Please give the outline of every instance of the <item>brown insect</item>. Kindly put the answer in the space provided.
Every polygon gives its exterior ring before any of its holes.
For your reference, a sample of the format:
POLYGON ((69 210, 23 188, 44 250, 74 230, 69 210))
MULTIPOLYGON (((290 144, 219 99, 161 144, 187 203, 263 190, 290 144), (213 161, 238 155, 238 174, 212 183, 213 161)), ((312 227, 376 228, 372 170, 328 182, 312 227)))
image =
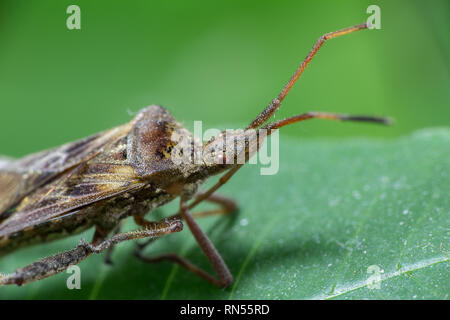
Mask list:
POLYGON ((245 134, 251 130, 264 129, 269 133, 286 125, 305 120, 316 118, 349 121, 363 121, 387 124, 387 118, 309 112, 264 125, 280 106, 282 101, 324 42, 329 39, 366 28, 368 24, 362 24, 326 34, 320 37, 283 90, 243 131, 237 131, 230 137, 224 132, 202 144, 203 157, 199 163, 189 162, 178 163, 173 160, 173 150, 179 142, 174 137, 192 137, 191 133, 173 118, 163 107, 154 105, 144 109, 129 123, 53 149, 33 154, 18 160, 7 160, 0 162, 0 256, 24 246, 64 237, 95 226, 95 235, 90 243, 83 241, 74 249, 48 257, 0 277, 0 285, 21 285, 45 278, 65 270, 71 265, 77 264, 92 254, 111 250, 115 244, 128 240, 142 238, 154 239, 183 229, 183 219, 186 223, 217 274, 217 279, 176 254, 170 254, 149 258, 142 255, 143 244, 136 252, 136 256, 147 262, 170 260, 176 262, 219 287, 228 287, 233 279, 228 267, 209 239, 196 222, 190 210, 203 201, 210 201, 219 205, 221 209, 196 214, 230 213, 236 209, 234 201, 215 194, 216 189, 226 183, 243 164, 209 161, 218 157, 226 158, 234 147, 236 141, 246 141, 245 148, 241 150, 248 160, 251 155, 250 145, 260 146, 255 136, 245 134), (144 217, 148 212, 173 200, 180 197, 179 213, 154 223, 144 217), (120 233, 120 222, 129 216, 133 217, 136 224, 142 228, 136 231, 120 233), (208 177, 226 172, 214 186, 205 192, 198 192, 199 187, 208 177))

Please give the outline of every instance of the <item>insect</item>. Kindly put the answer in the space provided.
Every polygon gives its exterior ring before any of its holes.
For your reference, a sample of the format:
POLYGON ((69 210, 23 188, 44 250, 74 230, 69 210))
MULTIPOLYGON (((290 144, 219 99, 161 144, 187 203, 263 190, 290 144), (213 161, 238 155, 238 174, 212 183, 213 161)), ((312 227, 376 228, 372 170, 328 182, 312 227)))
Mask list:
POLYGON ((257 135, 246 135, 250 130, 263 129, 270 134, 281 127, 305 120, 315 118, 348 121, 361 121, 388 124, 388 118, 309 112, 266 124, 271 116, 280 108, 281 103, 304 70, 326 40, 369 27, 365 23, 322 35, 318 40, 279 95, 243 130, 228 135, 224 132, 201 144, 202 157, 199 162, 186 161, 180 162, 173 161, 174 151, 180 142, 173 137, 192 137, 191 133, 180 124, 161 106, 153 105, 140 111, 132 121, 123 125, 59 147, 27 156, 18 160, 6 159, 0 160, 0 255, 10 253, 18 248, 71 235, 95 227, 95 232, 91 242, 83 241, 73 249, 44 258, 0 277, 0 285, 22 285, 54 275, 83 260, 92 254, 111 251, 114 245, 124 241, 143 238, 155 239, 165 235, 181 231, 185 222, 217 274, 213 276, 176 254, 167 254, 154 257, 143 256, 142 250, 146 245, 141 245, 136 252, 136 256, 147 263, 169 260, 179 264, 217 286, 226 287, 232 283, 233 278, 226 264, 207 236, 198 225, 191 210, 204 200, 216 203, 220 208, 215 213, 229 213, 236 209, 235 202, 214 193, 234 175, 243 164, 222 160, 242 155, 248 160, 251 155, 251 146, 260 147, 257 135), (147 213, 177 198, 180 199, 179 211, 170 217, 157 221, 151 221, 146 218, 147 213), (132 216, 139 229, 129 232, 120 232, 121 221, 132 216), (199 187, 207 178, 223 173, 217 183, 207 191, 201 192, 199 187), (245 141, 244 146, 234 154, 236 141, 245 141))

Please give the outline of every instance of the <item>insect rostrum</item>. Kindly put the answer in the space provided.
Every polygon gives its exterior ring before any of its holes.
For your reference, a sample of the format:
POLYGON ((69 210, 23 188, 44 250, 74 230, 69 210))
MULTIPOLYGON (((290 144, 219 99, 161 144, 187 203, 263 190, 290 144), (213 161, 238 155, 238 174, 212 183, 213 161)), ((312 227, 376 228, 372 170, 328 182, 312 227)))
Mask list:
MULTIPOLYGON (((176 137, 192 138, 192 134, 179 123, 161 106, 153 105, 144 109, 129 123, 56 148, 30 155, 21 159, 2 161, 0 169, 0 256, 24 246, 45 242, 95 227, 95 235, 90 243, 83 241, 74 249, 48 257, 0 277, 0 285, 16 284, 20 285, 48 277, 78 263, 94 253, 100 253, 123 241, 141 238, 156 238, 182 230, 184 220, 217 273, 217 279, 174 253, 149 258, 142 254, 142 245, 135 255, 145 262, 173 261, 220 287, 230 286, 233 279, 228 267, 207 236, 199 227, 193 216, 215 213, 226 213, 234 211, 236 207, 234 202, 215 193, 218 188, 229 180, 243 164, 213 160, 240 156, 233 153, 236 141, 245 141, 245 148, 237 151, 248 160, 252 152, 250 145, 259 148, 258 134, 249 136, 249 131, 264 130, 269 134, 286 125, 305 120, 316 118, 347 121, 362 121, 386 124, 388 120, 384 118, 312 112, 298 115, 264 125, 277 110, 288 92, 325 41, 331 38, 367 28, 367 23, 322 35, 319 39, 280 94, 255 118, 245 130, 235 131, 230 137, 223 133, 200 145, 200 161, 174 161, 180 142, 176 137), (146 219, 146 214, 176 198, 180 198, 179 212, 156 223, 146 219), (210 201, 219 205, 220 209, 211 212, 191 214, 191 210, 202 201, 210 201), (136 231, 121 233, 119 227, 122 220, 131 216, 140 228, 136 231), (199 191, 200 186, 207 178, 220 173, 224 173, 217 183, 210 189, 204 192, 199 191)), ((186 159, 192 159, 196 156, 194 148, 183 155, 186 159)))

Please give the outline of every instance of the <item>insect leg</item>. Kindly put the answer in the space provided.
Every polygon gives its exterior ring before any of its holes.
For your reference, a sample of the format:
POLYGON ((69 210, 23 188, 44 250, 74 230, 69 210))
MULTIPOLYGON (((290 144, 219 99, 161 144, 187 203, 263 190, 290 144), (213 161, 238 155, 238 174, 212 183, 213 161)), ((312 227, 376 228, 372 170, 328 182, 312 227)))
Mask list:
POLYGON ((211 241, 208 237, 200 227, 192 216, 187 205, 186 204, 185 199, 181 198, 180 203, 180 210, 188 226, 197 242, 209 261, 216 272, 218 276, 219 280, 212 278, 215 280, 212 283, 222 288, 227 287, 233 282, 233 278, 226 264, 211 241))
POLYGON ((203 270, 191 263, 191 262, 175 253, 171 253, 156 255, 158 256, 150 257, 144 256, 140 250, 135 251, 136 258, 137 257, 144 262, 149 263, 156 263, 160 262, 167 261, 173 262, 178 264, 195 274, 201 277, 214 285, 219 287, 223 287, 223 284, 215 278, 203 270))
MULTIPOLYGON (((218 209, 208 210, 192 213, 192 216, 196 218, 208 216, 218 214, 228 214, 237 211, 238 207, 235 201, 229 198, 222 195, 212 193, 209 197, 204 200, 210 202, 220 205, 218 209)), ((203 191, 196 194, 195 198, 199 198, 203 195, 203 191)))
POLYGON ((211 197, 213 193, 228 181, 242 166, 242 164, 237 164, 237 165, 228 170, 223 176, 221 176, 218 182, 205 192, 202 193, 198 195, 195 199, 188 207, 188 209, 192 209, 193 208, 201 202, 211 197))
MULTIPOLYGON (((136 224, 145 228, 151 228, 152 226, 155 222, 149 221, 147 220, 143 217, 139 215, 134 215, 133 217, 136 224)), ((151 238, 146 241, 147 242, 141 243, 137 243, 137 247, 138 247, 137 251, 142 251, 155 240, 157 239, 155 238, 151 238)), ((174 221, 181 220, 182 218, 180 214, 176 214, 165 218, 165 220, 170 221, 174 221)))
POLYGON ((137 230, 124 233, 119 233, 114 235, 109 239, 102 242, 98 244, 90 244, 83 241, 82 246, 83 244, 93 253, 101 253, 108 249, 112 246, 125 241, 144 238, 158 238, 164 235, 176 232, 180 232, 183 228, 183 223, 178 219, 167 219, 167 218, 157 222, 148 222, 144 229, 137 230))
MULTIPOLYGON (((115 246, 113 245, 107 249, 105 256, 104 262, 109 265, 113 265, 112 258, 112 254, 114 250, 115 246)), ((122 227, 123 223, 124 220, 121 220, 114 230, 113 232, 113 236, 119 234, 122 227)))
MULTIPOLYGON (((204 198, 204 194, 207 192, 199 192, 195 195, 195 199, 201 199, 201 201, 206 201, 214 203, 219 205, 218 209, 207 210, 199 212, 191 213, 194 218, 198 218, 212 215, 221 214, 227 214, 232 213, 238 210, 237 203, 233 199, 217 194, 210 194, 208 198, 204 198)), ((176 218, 183 219, 183 216, 180 212, 169 217, 170 218, 176 218)))
POLYGON ((185 259, 174 253, 163 254, 153 257, 146 257, 142 255, 142 249, 136 250, 135 255, 144 262, 153 263, 164 261, 171 261, 177 263, 208 281, 214 285, 223 288, 228 287, 233 281, 232 276, 226 264, 208 237, 201 229, 193 217, 190 213, 183 197, 180 201, 180 209, 182 217, 184 218, 195 238, 211 264, 218 275, 218 279, 217 279, 185 259))
MULTIPOLYGON (((184 199, 180 199, 180 213, 174 215, 169 218, 181 218, 185 219, 191 231, 213 267, 219 276, 219 280, 215 278, 191 263, 187 260, 173 253, 164 254, 153 257, 146 257, 142 255, 142 250, 154 240, 152 239, 143 244, 138 245, 135 255, 144 262, 153 263, 168 260, 177 263, 215 285, 219 287, 228 287, 233 281, 232 276, 226 264, 210 240, 195 221, 193 215, 188 211, 204 200, 215 202, 223 206, 221 213, 227 213, 237 210, 237 205, 233 200, 213 194, 218 188, 227 182, 242 165, 236 165, 223 175, 215 185, 205 192, 198 193, 194 201, 188 207, 184 199)), ((209 212, 200 212, 195 216, 202 216, 214 213, 211 211, 209 212)), ((135 217, 135 221, 138 225, 143 222, 143 218, 135 217)))
MULTIPOLYGON (((123 221, 123 220, 119 221, 119 222, 115 228, 105 228, 104 226, 96 225, 96 227, 92 242, 93 245, 95 245, 105 241, 110 232, 113 231, 113 235, 120 233, 121 228, 123 221)), ((112 265, 112 262, 111 257, 114 249, 114 245, 111 245, 107 250, 105 257, 104 262, 109 265, 112 265)))
POLYGON ((66 270, 71 265, 76 265, 92 253, 85 247, 87 246, 80 244, 74 249, 42 259, 22 268, 16 270, 10 274, 0 274, 0 286, 15 284, 19 286, 48 277, 66 270))
MULTIPOLYGON (((213 194, 204 200, 206 201, 218 204, 220 208, 211 210, 207 210, 199 212, 192 213, 193 218, 199 218, 219 214, 229 214, 237 211, 238 207, 235 201, 225 196, 216 194, 213 194)), ((143 257, 142 252, 156 239, 150 239, 142 243, 137 243, 137 249, 135 253, 138 257, 146 262, 152 263, 153 262, 157 262, 165 260, 180 261, 185 259, 178 256, 174 258, 175 254, 164 254, 159 257, 143 257), (167 256, 167 258, 163 258, 163 256, 167 256)), ((176 213, 176 214, 169 216, 168 219, 183 219, 182 213, 176 213)), ((191 268, 188 268, 189 263, 187 261, 184 263, 180 263, 190 270, 192 271, 191 268)), ((204 192, 197 192, 196 197, 201 196, 204 192)), ((135 221, 140 222, 142 221, 140 217, 136 217, 135 221)))
POLYGON ((80 244, 74 249, 45 258, 17 270, 10 274, 0 275, 0 285, 8 285, 12 284, 21 285, 25 284, 51 276, 66 270, 69 266, 78 264, 85 259, 92 253, 100 253, 111 247, 111 246, 124 241, 141 238, 146 238, 150 237, 154 238, 175 232, 180 232, 183 228, 183 223, 179 220, 172 220, 164 219, 158 222, 149 223, 147 228, 130 232, 117 234, 106 240, 97 244, 93 243, 88 243, 82 240, 80 244))

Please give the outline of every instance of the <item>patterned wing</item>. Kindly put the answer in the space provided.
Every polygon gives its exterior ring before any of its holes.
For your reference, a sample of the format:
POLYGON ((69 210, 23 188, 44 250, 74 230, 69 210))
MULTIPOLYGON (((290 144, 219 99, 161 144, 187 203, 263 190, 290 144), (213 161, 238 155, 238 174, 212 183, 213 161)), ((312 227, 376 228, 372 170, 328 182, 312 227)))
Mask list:
POLYGON ((57 179, 41 187, 20 202, 9 217, 0 223, 0 237, 23 229, 64 215, 79 208, 122 193, 142 187, 144 183, 137 177, 133 167, 129 164, 126 154, 126 136, 118 140, 97 156, 67 171, 57 179))
POLYGON ((30 155, 18 160, 14 160, 6 158, 1 158, 0 165, 0 220, 5 217, 5 211, 9 209, 23 199, 24 197, 66 171, 69 171, 84 162, 102 152, 104 148, 129 132, 132 124, 127 124, 91 136, 56 148, 30 155))

